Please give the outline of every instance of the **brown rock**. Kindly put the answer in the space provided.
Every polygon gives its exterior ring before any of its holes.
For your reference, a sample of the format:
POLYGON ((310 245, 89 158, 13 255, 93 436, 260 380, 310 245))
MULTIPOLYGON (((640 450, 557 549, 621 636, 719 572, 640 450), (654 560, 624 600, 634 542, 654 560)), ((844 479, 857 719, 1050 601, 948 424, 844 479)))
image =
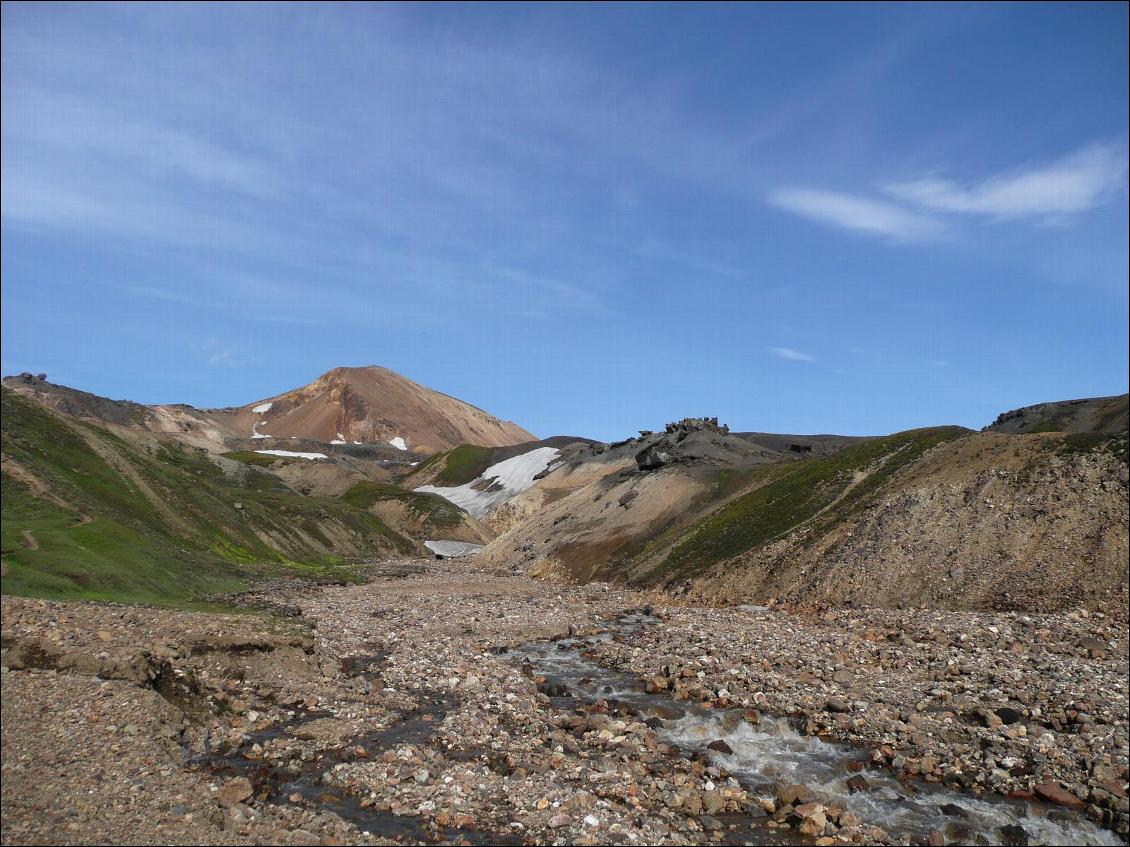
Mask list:
POLYGON ((704 809, 707 814, 717 814, 725 809, 726 802, 721 793, 715 790, 711 790, 703 793, 702 798, 702 804, 704 809))
POLYGON ((225 808, 230 808, 251 797, 253 790, 250 781, 244 777, 237 777, 227 781, 217 793, 216 797, 219 804, 225 808))
POLYGON ((796 806, 794 810, 797 815, 806 818, 811 818, 819 815, 823 815, 825 811, 823 804, 816 802, 807 802, 796 806))
POLYGON ((794 806, 809 801, 812 795, 810 791, 805 785, 793 784, 791 785, 779 785, 776 790, 777 802, 778 806, 782 806, 789 805, 794 806))

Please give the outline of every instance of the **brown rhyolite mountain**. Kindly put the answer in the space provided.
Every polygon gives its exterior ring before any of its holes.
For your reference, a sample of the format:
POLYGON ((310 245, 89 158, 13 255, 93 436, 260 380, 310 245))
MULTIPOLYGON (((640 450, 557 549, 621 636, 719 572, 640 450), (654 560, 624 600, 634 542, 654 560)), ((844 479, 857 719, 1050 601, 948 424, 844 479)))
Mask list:
POLYGON ((501 420, 471 404, 420 385, 386 368, 369 366, 335 368, 308 385, 244 406, 234 412, 231 419, 235 431, 248 433, 259 422, 258 431, 278 438, 299 437, 325 441, 340 440, 368 443, 389 443, 398 438, 413 452, 429 454, 464 444, 498 447, 536 440, 534 436, 514 423, 501 420), (262 414, 253 411, 268 403, 271 408, 262 414))

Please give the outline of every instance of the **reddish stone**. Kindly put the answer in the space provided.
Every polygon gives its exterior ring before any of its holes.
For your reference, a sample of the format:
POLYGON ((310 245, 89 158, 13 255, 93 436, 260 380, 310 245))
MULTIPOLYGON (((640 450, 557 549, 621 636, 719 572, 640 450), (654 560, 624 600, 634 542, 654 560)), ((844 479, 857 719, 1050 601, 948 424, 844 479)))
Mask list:
POLYGON ((1078 810, 1085 809, 1086 804, 1072 793, 1055 783, 1048 782, 1036 785, 1033 790, 1037 796, 1047 802, 1078 810))

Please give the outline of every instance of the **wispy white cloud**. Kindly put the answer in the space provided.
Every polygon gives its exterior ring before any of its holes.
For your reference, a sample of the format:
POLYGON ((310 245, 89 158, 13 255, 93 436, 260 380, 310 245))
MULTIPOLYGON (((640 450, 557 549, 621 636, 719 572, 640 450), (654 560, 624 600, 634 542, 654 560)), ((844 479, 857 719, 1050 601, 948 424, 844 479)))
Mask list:
POLYGON ((522 296, 529 298, 532 292, 536 292, 536 299, 541 300, 548 297, 553 306, 565 308, 598 316, 606 315, 609 310, 601 298, 594 292, 564 281, 541 275, 533 274, 518 268, 498 266, 488 264, 487 269, 507 283, 512 295, 522 296))
POLYGON ((802 362, 812 362, 817 361, 815 357, 792 348, 786 347, 767 347, 767 351, 773 355, 784 360, 802 362))
POLYGON ((255 364, 260 364, 265 361, 264 357, 256 355, 248 355, 246 345, 233 345, 222 342, 214 337, 209 337, 205 340, 191 344, 192 352, 201 359, 211 368, 241 368, 255 364))
POLYGON ((1107 200, 1125 184, 1127 169, 1126 145, 1099 141, 1044 166, 994 176, 980 182, 963 185, 950 180, 932 177, 884 186, 889 194, 927 209, 945 212, 980 214, 1002 219, 1029 217, 1052 217, 1080 213, 1096 207, 1107 200))
POLYGON ((770 194, 768 200, 771 205, 818 222, 854 231, 884 237, 897 242, 923 241, 937 237, 942 231, 941 224, 931 217, 911 212, 891 204, 853 195, 817 189, 796 187, 780 189, 770 194))

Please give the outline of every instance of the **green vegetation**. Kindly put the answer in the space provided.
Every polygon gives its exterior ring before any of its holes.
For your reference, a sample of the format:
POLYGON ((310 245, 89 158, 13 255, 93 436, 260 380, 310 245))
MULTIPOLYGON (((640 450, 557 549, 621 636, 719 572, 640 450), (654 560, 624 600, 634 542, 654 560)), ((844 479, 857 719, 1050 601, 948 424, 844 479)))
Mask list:
POLYGON ((1130 398, 1123 394, 1108 404, 1095 420, 1094 427, 1095 431, 1109 432, 1121 429, 1123 436, 1125 436, 1127 420, 1130 413, 1130 398))
POLYGON ((1058 455, 1065 456, 1073 454, 1106 454, 1125 464, 1128 460, 1128 438, 1126 433, 1113 434, 1098 432, 1074 433, 1067 435, 1062 446, 1057 451, 1058 455))
POLYGON ((238 590, 243 584, 238 567, 218 556, 203 556, 183 549, 156 534, 144 532, 118 520, 98 516, 88 523, 77 524, 73 515, 45 501, 29 496, 20 484, 3 475, 3 518, 0 540, 3 552, 2 592, 65 599, 116 600, 178 605, 203 595, 238 590), (38 549, 30 549, 25 530, 35 539, 38 549))
MULTIPOLYGON (((758 469, 746 477, 757 486, 691 526, 682 542, 676 546, 650 577, 657 581, 676 575, 683 577, 694 575, 721 561, 769 543, 807 523, 811 539, 818 538, 842 520, 867 505, 888 480, 931 448, 968 432, 955 426, 914 430, 857 443, 830 457, 809 459, 758 469)), ((722 479, 719 486, 728 487, 732 480, 722 479)))
POLYGON ((1060 432, 1064 430, 1066 425, 1066 415, 1061 412, 1051 415, 1046 418, 1028 426, 1022 427, 1018 432, 1024 434, 1032 434, 1056 432, 1060 432))
POLYGON ((444 460, 443 470, 437 475, 437 483, 454 486, 466 484, 473 481, 491 465, 493 452, 490 448, 471 445, 461 445, 443 454, 444 460))
POLYGON ((430 468, 439 462, 445 460, 449 451, 434 454, 419 463, 409 471, 399 476, 402 480, 416 475, 430 468))
POLYGON ((409 491, 390 484, 365 481, 357 483, 341 496, 342 500, 359 509, 366 509, 378 502, 393 500, 404 504, 411 513, 425 523, 438 527, 457 527, 463 522, 464 514, 459 507, 437 494, 409 491))
POLYGON ((97 426, 63 419, 4 387, 2 397, 4 471, 2 493, 3 592, 63 598, 107 599, 183 606, 204 595, 235 590, 253 576, 272 574, 315 576, 347 570, 343 555, 390 547, 409 553, 415 545, 367 512, 336 498, 303 497, 288 488, 277 477, 253 467, 229 477, 205 452, 168 443, 133 444, 97 426))
POLYGON ((453 486, 462 485, 473 481, 493 464, 495 452, 492 448, 473 445, 461 445, 453 449, 432 455, 406 473, 400 476, 397 481, 407 489, 414 487, 413 480, 427 479, 440 486, 453 486))

